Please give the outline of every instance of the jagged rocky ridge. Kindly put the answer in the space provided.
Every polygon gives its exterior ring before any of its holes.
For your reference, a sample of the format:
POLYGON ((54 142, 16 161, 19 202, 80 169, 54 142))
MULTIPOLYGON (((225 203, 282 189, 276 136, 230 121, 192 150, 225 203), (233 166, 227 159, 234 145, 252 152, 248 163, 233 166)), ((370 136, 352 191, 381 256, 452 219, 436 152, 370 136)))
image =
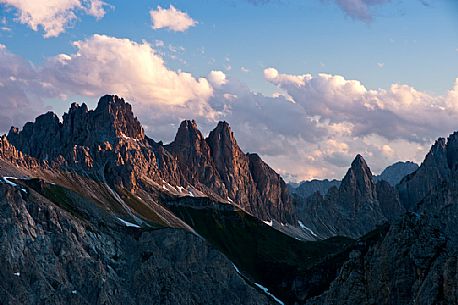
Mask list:
POLYGON ((117 188, 124 188, 134 191, 151 181, 161 185, 165 183, 175 186, 195 189, 203 195, 234 204, 261 219, 292 223, 294 218, 291 199, 287 192, 287 188, 282 178, 257 156, 243 153, 227 123, 221 121, 205 140, 194 121, 185 121, 181 124, 175 139, 170 145, 164 146, 145 136, 143 129, 132 113, 131 106, 121 98, 107 95, 101 98, 96 110, 89 110, 85 104, 81 105, 73 104, 61 123, 57 116, 51 112, 38 117, 34 123, 27 123, 21 131, 13 127, 8 135, 9 142, 22 152, 52 166, 86 173, 117 188))

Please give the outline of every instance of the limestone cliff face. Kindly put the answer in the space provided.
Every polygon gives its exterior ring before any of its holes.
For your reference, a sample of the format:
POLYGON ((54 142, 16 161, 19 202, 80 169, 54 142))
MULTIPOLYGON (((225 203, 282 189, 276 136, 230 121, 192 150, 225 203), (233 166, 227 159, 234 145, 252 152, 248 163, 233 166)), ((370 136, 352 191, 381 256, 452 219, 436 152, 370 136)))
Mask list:
POLYGON ((219 122, 216 128, 210 132, 207 142, 210 148, 211 156, 214 161, 216 170, 227 189, 229 198, 240 203, 242 205, 246 205, 256 200, 255 195, 255 186, 249 168, 249 159, 241 150, 236 141, 234 135, 229 126, 226 122, 219 122))
POLYGON ((250 171, 256 186, 257 191, 261 199, 261 207, 267 208, 270 215, 279 215, 279 217, 273 217, 279 219, 284 219, 288 222, 294 222, 295 218, 291 195, 290 194, 286 184, 279 174, 274 171, 270 166, 261 159, 259 155, 255 154, 248 154, 250 165, 250 171), (278 214, 280 211, 284 215, 278 214))

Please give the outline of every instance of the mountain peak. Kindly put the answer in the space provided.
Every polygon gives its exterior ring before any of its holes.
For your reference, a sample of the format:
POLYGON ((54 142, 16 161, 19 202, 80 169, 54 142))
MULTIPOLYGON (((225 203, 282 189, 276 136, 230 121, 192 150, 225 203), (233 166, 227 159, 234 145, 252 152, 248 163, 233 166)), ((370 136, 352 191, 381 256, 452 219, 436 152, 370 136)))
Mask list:
POLYGON ((125 102, 125 100, 121 97, 116 96, 118 95, 105 95, 100 98, 96 110, 95 108, 96 113, 98 111, 102 111, 111 109, 122 108, 127 108, 131 111, 131 107, 129 103, 125 102))
POLYGON ((109 134, 114 131, 116 137, 128 137, 141 140, 144 139, 144 131, 141 125, 133 113, 131 105, 121 98, 116 95, 106 95, 100 98, 98 105, 94 112, 93 118, 101 128, 103 135, 109 134))
POLYGON ((213 157, 217 160, 221 160, 221 162, 231 162, 234 158, 238 158, 238 156, 243 154, 237 143, 234 135, 228 123, 224 121, 220 121, 216 127, 216 128, 211 131, 207 138, 207 142, 210 147, 213 157))
POLYGON ((349 194, 358 201, 363 201, 372 200, 376 198, 375 189, 375 185, 373 182, 372 175, 371 171, 363 157, 359 153, 355 158, 345 176, 342 181, 340 188, 340 192, 343 194, 349 194))
POLYGON ((174 140, 168 147, 176 153, 181 155, 185 159, 196 153, 199 155, 203 153, 209 157, 209 149, 206 143, 202 134, 198 128, 197 123, 193 120, 186 120, 181 122, 181 123, 174 140))
POLYGON ((193 120, 185 120, 180 123, 180 124, 179 128, 175 137, 174 143, 178 145, 181 145, 189 142, 190 141, 200 140, 204 139, 201 133, 198 129, 197 123, 193 120))
POLYGON ((351 165, 352 168, 360 167, 363 168, 367 167, 367 164, 365 160, 361 154, 357 154, 351 165))
POLYGON ((215 128, 210 133, 207 139, 207 142, 209 142, 210 147, 215 147, 217 143, 219 143, 225 146, 228 146, 235 149, 239 149, 234 135, 229 125, 230 124, 225 121, 220 121, 215 128))
POLYGON ((217 125, 213 130, 211 133, 228 136, 226 137, 230 138, 234 138, 233 133, 230 126, 228 122, 224 121, 219 121, 217 125))

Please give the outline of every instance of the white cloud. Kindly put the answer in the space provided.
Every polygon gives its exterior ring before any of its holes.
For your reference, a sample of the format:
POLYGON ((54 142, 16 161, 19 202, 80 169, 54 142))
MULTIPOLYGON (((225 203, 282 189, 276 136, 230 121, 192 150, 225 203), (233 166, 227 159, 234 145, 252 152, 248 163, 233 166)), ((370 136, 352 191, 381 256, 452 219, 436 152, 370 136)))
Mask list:
POLYGON ((308 115, 319 117, 320 121, 325 121, 331 123, 351 123, 353 135, 362 136, 372 134, 378 134, 389 139, 407 139, 418 142, 428 141, 444 132, 448 132, 455 127, 450 113, 456 113, 458 105, 452 105, 456 100, 453 89, 445 96, 435 96, 419 91, 408 85, 393 84, 388 90, 383 89, 369 90, 360 82, 355 80, 347 80, 343 77, 338 75, 320 74, 313 76, 309 74, 301 75, 280 74, 273 67, 265 70, 266 79, 285 91, 298 103, 304 108, 308 115))
POLYGON ((17 10, 17 15, 16 20, 21 23, 26 24, 35 31, 38 31, 40 26, 44 30, 44 38, 55 37, 63 33, 68 26, 77 19, 77 12, 80 11, 89 15, 96 17, 97 19, 102 18, 105 14, 106 3, 100 0, 13 0, 0 0, 0 3, 8 6, 13 7, 17 10))
POLYGON ((135 101, 137 103, 183 106, 188 103, 205 103, 212 94, 213 90, 206 78, 195 78, 189 73, 172 71, 166 67, 162 57, 158 55, 148 42, 137 43, 128 39, 123 39, 102 35, 95 35, 86 40, 74 42, 77 52, 70 55, 60 55, 49 60, 45 67, 45 76, 49 75, 52 83, 57 84, 63 90, 70 93, 88 96, 98 96, 108 93, 115 93, 135 101))
POLYGON ((243 66, 240 68, 241 71, 245 73, 249 73, 251 71, 249 69, 243 66))
POLYGON ((178 10, 172 5, 167 9, 163 8, 159 5, 156 10, 151 10, 150 13, 152 24, 153 29, 158 29, 167 28, 173 31, 179 32, 183 32, 197 24, 197 21, 193 20, 189 15, 184 12, 178 10))
POLYGON ((225 73, 221 71, 211 71, 208 76, 208 79, 213 86, 219 87, 227 83, 227 79, 225 73))

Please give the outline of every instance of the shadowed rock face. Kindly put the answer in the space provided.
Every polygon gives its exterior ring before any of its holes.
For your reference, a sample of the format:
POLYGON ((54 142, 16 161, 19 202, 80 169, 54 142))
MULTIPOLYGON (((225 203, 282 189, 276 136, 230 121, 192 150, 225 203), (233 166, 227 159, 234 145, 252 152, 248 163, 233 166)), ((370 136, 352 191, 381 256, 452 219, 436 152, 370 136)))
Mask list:
POLYGON ((405 178, 401 182, 397 187, 399 191, 400 198, 402 203, 408 210, 433 216, 437 218, 446 234, 449 239, 458 244, 458 233, 456 229, 458 225, 458 221, 456 217, 458 210, 457 199, 458 201, 458 133, 456 132, 448 137, 447 141, 442 138, 436 141, 418 170, 405 178))
POLYGON ((346 262, 342 266, 338 276, 331 284, 328 291, 317 297, 309 299, 305 304, 322 305, 341 304, 345 305, 358 304, 366 305, 375 304, 387 305, 392 304, 406 305, 411 304, 458 304, 458 276, 456 246, 448 244, 444 234, 436 224, 430 219, 413 214, 408 214, 400 221, 391 227, 386 235, 378 240, 367 252, 353 251, 346 262))
POLYGON ((0 183, 0 254, 0 304, 7 304, 241 304, 274 304, 263 293, 248 285, 235 270, 231 262, 201 239, 183 230, 136 228, 128 227, 115 217, 97 208, 93 202, 81 200, 64 208, 40 195, 30 188, 22 186, 27 192, 6 184, 0 183))
MULTIPOLYGON (((448 157, 454 149, 447 144, 445 138, 440 138, 435 143, 428 154, 418 170, 402 180, 397 187, 402 202, 406 209, 412 211, 416 209, 416 204, 420 201, 432 190, 439 185, 449 180, 451 172, 450 170, 448 157)), ((457 134, 452 134, 449 139, 457 137, 457 134)), ((455 141, 449 142, 454 143, 455 141)))
POLYGON ((51 112, 37 118, 34 123, 27 123, 21 131, 13 127, 8 135, 8 140, 20 151, 45 162, 50 166, 68 169, 81 173, 88 174, 117 188, 123 188, 133 191, 141 189, 146 180, 161 185, 165 183, 185 188, 192 187, 211 197, 234 204, 264 220, 276 219, 280 222, 293 222, 294 217, 291 199, 287 192, 285 183, 274 171, 258 158, 251 158, 240 149, 228 124, 221 121, 205 140, 194 121, 182 121, 174 141, 169 145, 165 146, 146 137, 141 125, 134 116, 130 105, 117 96, 106 95, 101 98, 96 110, 89 110, 85 104, 81 105, 73 104, 61 123, 55 114, 51 112))
MULTIPOLYGON (((418 170, 404 178, 397 187, 403 205, 412 212, 402 217, 400 221, 394 221, 386 236, 382 238, 366 253, 355 252, 343 266, 327 292, 317 297, 308 300, 306 304, 373 304, 458 304, 458 234, 456 229, 458 225, 456 217, 458 210, 458 177, 457 173, 458 147, 458 134, 454 133, 446 140, 442 138, 436 141, 418 170)), ((387 203, 394 202, 385 188, 377 186, 377 194, 383 193, 385 198, 379 200, 387 203)))
POLYGON ((375 184, 370 170, 365 161, 361 155, 357 155, 350 168, 347 172, 339 188, 333 187, 329 190, 327 195, 323 196, 317 193, 305 199, 298 207, 298 218, 302 221, 303 225, 313 232, 316 238, 330 237, 340 235, 357 238, 373 230, 379 225, 389 220, 393 220, 403 213, 404 209, 401 205, 395 190, 386 182, 375 184))

